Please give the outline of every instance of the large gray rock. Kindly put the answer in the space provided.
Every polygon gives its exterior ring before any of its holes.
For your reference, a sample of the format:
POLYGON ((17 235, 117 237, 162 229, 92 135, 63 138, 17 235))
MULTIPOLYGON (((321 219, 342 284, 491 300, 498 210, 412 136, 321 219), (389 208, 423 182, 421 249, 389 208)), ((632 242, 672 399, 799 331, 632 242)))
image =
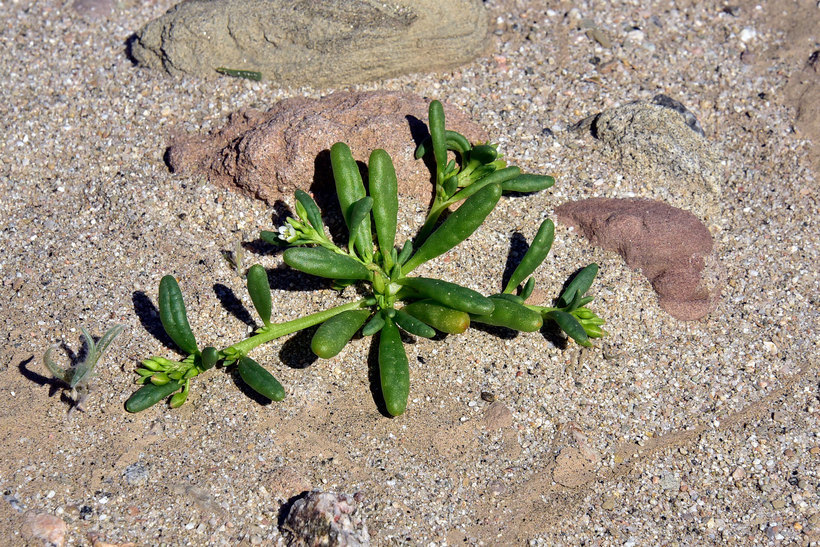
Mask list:
POLYGON ((658 95, 650 101, 637 101, 604 111, 579 122, 574 129, 587 130, 603 144, 602 151, 605 157, 613 159, 624 178, 620 189, 642 197, 658 199, 692 211, 703 220, 720 217, 721 205, 723 172, 718 144, 708 140, 694 115, 679 102, 664 95, 658 95))
POLYGON ((186 0, 140 29, 131 45, 131 54, 140 64, 176 75, 190 74, 205 77, 218 77, 218 67, 261 72, 264 78, 281 84, 327 86, 357 83, 411 72, 449 69, 470 61, 485 50, 488 34, 488 16, 481 0, 264 0, 186 0))

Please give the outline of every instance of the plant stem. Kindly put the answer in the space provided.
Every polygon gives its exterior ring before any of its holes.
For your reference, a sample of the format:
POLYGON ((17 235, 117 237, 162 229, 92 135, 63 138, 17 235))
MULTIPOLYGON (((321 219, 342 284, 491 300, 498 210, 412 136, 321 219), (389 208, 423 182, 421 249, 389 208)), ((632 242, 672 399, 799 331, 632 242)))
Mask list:
POLYGON ((561 308, 541 306, 529 304, 524 304, 524 306, 534 311, 541 313, 547 313, 547 312, 560 310, 561 308))
POLYGON ((282 323, 274 324, 266 328, 261 332, 249 338, 230 346, 221 352, 224 354, 227 350, 232 350, 244 356, 259 345, 266 343, 280 337, 315 325, 321 323, 334 316, 345 311, 358 309, 367 306, 367 299, 361 300, 338 306, 319 312, 314 313, 303 317, 282 323))
POLYGON ((480 161, 474 160, 470 160, 461 170, 458 174, 459 187, 467 186, 470 182, 474 182, 469 180, 469 176, 475 169, 481 165, 480 161))
POLYGON ((449 205, 448 201, 440 201, 437 196, 434 202, 424 224, 418 233, 413 244, 416 248, 421 245, 428 236, 432 233, 439 218, 449 205))

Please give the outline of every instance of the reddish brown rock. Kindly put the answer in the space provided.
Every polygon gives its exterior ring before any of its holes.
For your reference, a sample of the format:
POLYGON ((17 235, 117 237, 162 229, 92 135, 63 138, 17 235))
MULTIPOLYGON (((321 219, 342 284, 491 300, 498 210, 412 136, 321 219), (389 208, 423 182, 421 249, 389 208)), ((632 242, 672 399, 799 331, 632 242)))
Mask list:
MULTIPOLYGON (((248 109, 233 113, 224 127, 206 136, 188 136, 175 139, 167 151, 166 158, 172 171, 203 173, 213 183, 238 190, 248 196, 261 199, 271 204, 297 188, 316 191, 331 183, 329 148, 337 141, 347 142, 358 162, 366 162, 372 149, 383 148, 389 153, 396 167, 401 195, 415 197, 425 202, 431 199, 433 189, 430 172, 423 161, 412 158, 415 146, 428 133, 426 125, 429 102, 424 98, 407 93, 374 91, 357 93, 336 93, 321 99, 295 98, 279 102, 266 112, 248 109)), ((445 106, 447 128, 462 132, 471 142, 486 141, 486 133, 464 114, 452 107, 445 106)))
POLYGON ((658 294, 661 307, 671 315, 682 320, 695 320, 707 315, 717 304, 720 294, 720 277, 717 259, 712 255, 713 243, 710 232, 692 213, 653 200, 593 198, 564 204, 556 209, 557 220, 574 227, 595 245, 619 252, 629 266, 642 271, 658 294))

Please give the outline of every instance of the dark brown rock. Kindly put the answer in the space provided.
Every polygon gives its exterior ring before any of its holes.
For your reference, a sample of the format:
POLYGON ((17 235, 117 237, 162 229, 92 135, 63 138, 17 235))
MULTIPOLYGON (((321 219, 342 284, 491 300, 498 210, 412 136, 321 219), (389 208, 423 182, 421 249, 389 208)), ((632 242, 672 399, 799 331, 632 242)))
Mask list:
MULTIPOLYGON (((428 101, 418 96, 406 93, 374 91, 358 93, 335 93, 321 99, 295 98, 279 102, 266 112, 248 109, 233 113, 224 127, 206 136, 187 136, 174 139, 165 156, 173 172, 203 173, 214 184, 238 190, 248 196, 261 199, 271 204, 297 188, 317 190, 332 184, 328 150, 335 142, 342 141, 348 143, 357 161, 366 162, 373 149, 384 148, 393 160, 399 181, 399 193, 403 196, 413 196, 426 203, 432 196, 431 173, 423 161, 412 158, 417 141, 426 135, 428 101)), ((471 142, 486 141, 486 133, 460 111, 445 105, 447 128, 462 132, 471 142)))
POLYGON ((595 245, 619 252, 629 266, 642 271, 658 294, 661 307, 671 315, 682 320, 700 319, 714 309, 720 296, 721 278, 717 261, 712 253, 713 243, 710 231, 691 213, 653 200, 594 198, 560 205, 556 210, 558 221, 575 227, 595 245))

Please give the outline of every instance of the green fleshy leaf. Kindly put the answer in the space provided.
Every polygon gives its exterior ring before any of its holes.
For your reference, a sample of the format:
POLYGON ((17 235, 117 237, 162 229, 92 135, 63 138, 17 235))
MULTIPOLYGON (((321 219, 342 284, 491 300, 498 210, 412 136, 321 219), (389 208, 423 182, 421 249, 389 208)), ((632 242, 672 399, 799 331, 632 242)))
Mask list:
POLYGON ((545 315, 551 319, 571 338, 577 343, 582 346, 589 347, 592 345, 584 328, 571 314, 558 310, 552 310, 545 315))
POLYGON ((298 189, 295 192, 295 196, 297 200, 305 210, 305 214, 307 218, 305 218, 318 233, 323 233, 323 224, 320 211, 317 205, 311 196, 302 190, 298 189))
POLYGON ((591 286, 598 272, 598 264, 592 263, 581 270, 572 280, 560 296, 558 302, 559 307, 566 308, 572 303, 578 292, 583 297, 591 286))

